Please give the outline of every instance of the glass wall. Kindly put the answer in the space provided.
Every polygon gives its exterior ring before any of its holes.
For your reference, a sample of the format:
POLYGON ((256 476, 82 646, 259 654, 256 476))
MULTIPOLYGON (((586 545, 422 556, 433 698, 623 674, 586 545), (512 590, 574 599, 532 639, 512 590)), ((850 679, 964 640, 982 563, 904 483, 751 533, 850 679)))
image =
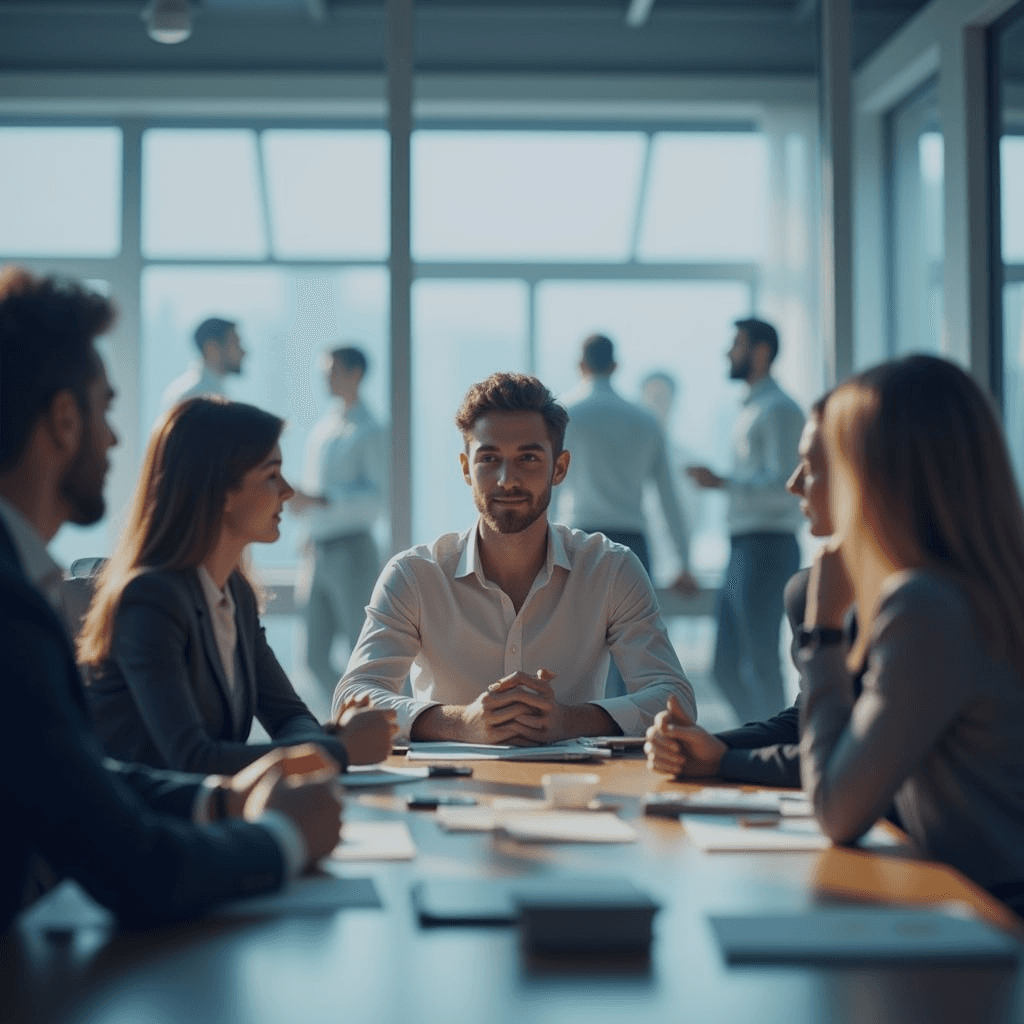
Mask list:
POLYGON ((891 113, 888 119, 889 342, 890 355, 919 351, 938 353, 942 347, 944 233, 944 146, 938 116, 937 82, 933 80, 891 113))
POLYGON ((1003 278, 1002 297, 1002 382, 1004 421, 1019 484, 1024 488, 1024 56, 1024 4, 1019 4, 1016 10, 995 34, 994 44, 998 49, 996 66, 1001 70, 999 123, 1001 132, 999 147, 1000 231, 1003 278))
MULTIPOLYGON (((743 387, 727 380, 725 354, 736 318, 755 312, 785 321, 780 377, 804 404, 817 395, 821 382, 793 354, 810 343, 785 324, 814 321, 810 307, 794 313, 794 276, 810 274, 813 262, 792 238, 813 233, 803 163, 811 144, 791 129, 764 131, 746 122, 717 131, 677 128, 418 130, 413 137, 413 372, 411 377, 413 532, 417 544, 471 524, 475 512, 456 460, 461 444, 452 417, 468 385, 497 369, 534 371, 560 396, 576 386, 579 342, 594 330, 611 335, 618 348, 617 389, 638 401, 642 379, 656 369, 675 377, 678 394, 668 424, 679 465, 692 459, 727 469, 729 430, 743 387)), ((286 475, 299 479, 309 429, 329 406, 321 363, 323 351, 339 342, 360 344, 370 357, 365 399, 382 420, 389 415, 388 312, 388 139, 380 126, 229 125, 213 128, 186 123, 127 130, 112 124, 0 127, 0 258, 99 282, 126 306, 120 346, 138 361, 138 395, 123 395, 125 445, 114 455, 133 481, 147 434, 163 409, 165 389, 200 358, 191 335, 209 315, 237 321, 246 355, 241 373, 225 380, 227 395, 266 407, 288 420, 282 443, 286 475), (139 210, 121 209, 124 166, 138 169, 139 210)), ((701 512, 694 503, 695 564, 712 579, 726 558, 724 518, 712 495, 701 512)), ((109 552, 113 529, 104 523, 90 531, 63 530, 56 551, 63 560, 109 552)), ((289 517, 280 543, 253 552, 258 563, 279 568, 296 562, 298 529, 289 517)))

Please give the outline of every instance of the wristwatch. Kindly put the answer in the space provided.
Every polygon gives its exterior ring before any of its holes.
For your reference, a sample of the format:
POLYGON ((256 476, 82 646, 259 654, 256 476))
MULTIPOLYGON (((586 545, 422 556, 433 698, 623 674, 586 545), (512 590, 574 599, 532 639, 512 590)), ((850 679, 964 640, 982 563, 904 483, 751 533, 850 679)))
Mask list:
POLYGON ((845 643, 846 636, 843 629, 817 626, 810 629, 800 627, 797 638, 797 646, 799 651, 815 651, 821 647, 845 643))

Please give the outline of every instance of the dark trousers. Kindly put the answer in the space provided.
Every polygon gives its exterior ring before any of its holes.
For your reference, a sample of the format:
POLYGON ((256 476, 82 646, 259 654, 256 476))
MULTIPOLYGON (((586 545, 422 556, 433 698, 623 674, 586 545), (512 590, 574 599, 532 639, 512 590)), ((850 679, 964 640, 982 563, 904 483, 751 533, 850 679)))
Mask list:
POLYGON ((784 612, 783 595, 786 582, 799 568, 799 547, 794 534, 765 532, 732 536, 730 558, 717 603, 717 634, 713 673, 720 689, 735 711, 741 723, 765 720, 786 706, 780 655, 780 626, 784 612))
MULTIPOLYGON (((584 532, 593 533, 598 532, 602 533, 612 542, 624 545, 634 552, 649 575, 651 571, 649 552, 646 538, 643 533, 619 531, 598 528, 588 529, 584 532)), ((605 687, 605 697, 623 696, 627 692, 623 678, 613 660, 609 666, 605 687)))

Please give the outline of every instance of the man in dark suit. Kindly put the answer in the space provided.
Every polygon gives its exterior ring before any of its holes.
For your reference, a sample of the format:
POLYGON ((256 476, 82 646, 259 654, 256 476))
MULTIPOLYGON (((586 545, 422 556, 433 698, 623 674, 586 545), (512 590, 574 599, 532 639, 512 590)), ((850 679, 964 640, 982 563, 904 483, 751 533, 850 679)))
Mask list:
POLYGON ((0 748, 0 820, 4 821, 5 842, 0 845, 0 931, 5 930, 24 902, 34 876, 73 877, 95 898, 134 925, 194 916, 225 900, 270 891, 329 852, 339 839, 340 805, 333 780, 336 767, 316 746, 275 752, 234 778, 186 776, 105 761, 90 729, 81 682, 61 610, 61 572, 45 547, 65 521, 85 525, 101 519, 108 451, 117 441, 105 417, 113 395, 93 341, 109 327, 113 311, 105 299, 81 289, 11 269, 0 274, 0 688, 7 730, 0 748))

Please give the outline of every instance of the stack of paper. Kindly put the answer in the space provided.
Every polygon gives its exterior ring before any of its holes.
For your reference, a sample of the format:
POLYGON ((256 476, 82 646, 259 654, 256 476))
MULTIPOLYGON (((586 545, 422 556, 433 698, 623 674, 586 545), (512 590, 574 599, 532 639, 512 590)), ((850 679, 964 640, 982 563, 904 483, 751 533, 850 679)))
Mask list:
POLYGON ((332 858, 341 861, 372 860, 407 860, 415 857, 416 849, 406 824, 402 822, 344 821, 341 841, 331 854, 332 858))
MULTIPOLYGON (((748 826, 738 820, 698 817, 685 817, 684 824, 687 833, 696 845, 705 852, 812 852, 829 848, 832 841, 821 831, 815 819, 781 817, 776 824, 748 826)), ((892 847, 900 845, 899 841, 887 830, 876 824, 861 840, 859 845, 870 847, 892 847)))
POLYGON ((503 810, 492 807, 442 807, 437 810, 437 823, 447 831, 500 831, 517 840, 527 842, 564 842, 609 843, 634 842, 637 837, 635 830, 612 813, 581 811, 503 810))

